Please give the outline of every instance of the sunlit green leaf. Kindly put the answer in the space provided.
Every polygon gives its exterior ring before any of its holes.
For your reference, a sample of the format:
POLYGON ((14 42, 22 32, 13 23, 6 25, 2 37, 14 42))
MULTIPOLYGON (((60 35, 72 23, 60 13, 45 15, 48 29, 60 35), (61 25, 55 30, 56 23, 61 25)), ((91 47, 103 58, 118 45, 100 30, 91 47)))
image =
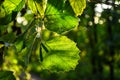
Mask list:
POLYGON ((85 9, 86 5, 86 0, 69 0, 70 4, 72 7, 72 8, 77 16, 82 14, 84 9, 85 9))
POLYGON ((1 6, 0 7, 0 11, 1 9, 0 14, 0 24, 7 24, 15 18, 18 12, 22 9, 24 4, 25 4, 25 0, 5 0, 1 6), (3 21, 4 20, 6 21, 3 21))
POLYGON ((13 72, 9 71, 0 71, 0 80, 16 80, 13 74, 13 72))
POLYGON ((76 43, 75 43, 66 37, 64 36, 58 36, 60 37, 56 37, 52 39, 46 43, 49 47, 50 51, 48 53, 44 53, 43 51, 43 60, 42 65, 43 69, 47 69, 53 71, 53 72, 62 71, 67 71, 75 68, 78 63, 79 58, 80 60, 79 53, 80 51, 79 50, 76 46, 76 43))
POLYGON ((11 13, 13 11, 20 11, 21 9, 21 7, 22 9, 25 2, 25 0, 5 0, 4 4, 3 2, 4 10, 5 8, 6 12, 9 12, 7 14, 11 13))
POLYGON ((45 27, 50 30, 58 33, 62 33, 66 31, 68 31, 72 29, 78 25, 78 18, 76 17, 75 16, 73 11, 69 3, 70 2, 66 2, 63 0, 48 0, 48 2, 45 14, 45 20, 44 18, 45 23, 45 27))
POLYGON ((33 13, 37 15, 38 13, 41 17, 44 16, 45 8, 46 10, 47 0, 28 0, 28 5, 30 9, 31 9, 33 13))

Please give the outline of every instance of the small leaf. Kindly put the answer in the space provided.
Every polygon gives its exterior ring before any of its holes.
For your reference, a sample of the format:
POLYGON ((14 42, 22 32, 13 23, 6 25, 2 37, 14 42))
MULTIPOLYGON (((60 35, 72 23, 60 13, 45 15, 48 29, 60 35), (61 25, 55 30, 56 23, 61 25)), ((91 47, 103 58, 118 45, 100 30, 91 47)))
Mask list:
POLYGON ((20 52, 22 50, 24 43, 24 41, 23 40, 19 40, 15 42, 15 46, 17 50, 17 52, 20 52))
POLYGON ((9 71, 0 71, 0 80, 16 80, 13 74, 13 72, 9 71))
POLYGON ((44 16, 45 8, 46 10, 47 0, 28 0, 28 5, 30 9, 31 9, 34 14, 38 14, 38 12, 40 16, 44 16))
POLYGON ((54 72, 63 71, 68 71, 75 68, 78 63, 79 58, 80 60, 79 53, 80 51, 79 50, 76 46, 76 43, 75 43, 71 40, 64 36, 58 36, 60 37, 56 37, 45 43, 50 47, 51 50, 47 53, 43 52, 43 59, 44 59, 42 63, 42 68, 45 69, 46 69, 50 70, 54 72))
POLYGON ((72 7, 72 8, 74 11, 76 15, 77 16, 82 14, 84 9, 85 9, 86 5, 86 0, 69 0, 70 4, 72 7))

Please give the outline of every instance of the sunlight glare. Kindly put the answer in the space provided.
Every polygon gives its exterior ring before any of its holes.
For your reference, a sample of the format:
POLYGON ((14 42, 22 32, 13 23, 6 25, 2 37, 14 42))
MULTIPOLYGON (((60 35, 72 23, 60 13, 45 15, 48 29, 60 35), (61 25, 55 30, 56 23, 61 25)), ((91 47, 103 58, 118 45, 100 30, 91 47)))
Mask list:
POLYGON ((113 7, 111 5, 103 4, 96 4, 95 11, 99 13, 103 12, 103 9, 109 9, 113 7))

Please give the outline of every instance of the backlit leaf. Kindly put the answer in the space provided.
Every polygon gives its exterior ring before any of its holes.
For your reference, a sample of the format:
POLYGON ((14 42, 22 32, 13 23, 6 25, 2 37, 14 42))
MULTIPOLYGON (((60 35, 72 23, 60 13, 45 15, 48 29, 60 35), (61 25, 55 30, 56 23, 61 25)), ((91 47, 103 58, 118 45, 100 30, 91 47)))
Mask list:
POLYGON ((78 18, 76 17, 75 16, 73 11, 69 3, 70 2, 66 2, 63 0, 48 0, 48 2, 45 14, 45 20, 44 18, 45 23, 45 27, 50 30, 58 33, 62 33, 66 31, 68 31, 72 29, 78 25, 78 18))
POLYGON ((0 24, 7 24, 13 20, 13 18, 14 20, 18 12, 22 9, 24 4, 25 4, 25 0, 5 0, 1 6, 0 7, 0 24), (3 21, 4 20, 6 21, 3 21))
POLYGON ((41 17, 44 16, 45 8, 46 10, 47 0, 28 0, 28 5, 30 9, 31 9, 34 14, 38 14, 38 12, 41 17))
POLYGON ((72 8, 77 16, 82 14, 82 13, 86 6, 86 0, 69 0, 70 4, 72 7, 72 8))
POLYGON ((80 60, 79 53, 80 51, 79 50, 76 46, 76 43, 75 43, 66 37, 64 36, 58 36, 60 37, 56 37, 45 43, 49 46, 50 50, 48 53, 45 53, 44 51, 43 56, 43 60, 42 65, 43 69, 46 69, 54 71, 52 72, 63 71, 68 71, 75 68, 78 63, 79 58, 80 60))

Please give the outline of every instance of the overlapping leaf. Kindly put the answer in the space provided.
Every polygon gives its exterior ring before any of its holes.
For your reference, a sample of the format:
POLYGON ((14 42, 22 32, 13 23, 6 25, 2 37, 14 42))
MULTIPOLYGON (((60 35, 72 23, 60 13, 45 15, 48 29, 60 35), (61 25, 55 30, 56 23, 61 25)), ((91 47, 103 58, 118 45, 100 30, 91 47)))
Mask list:
POLYGON ((62 33, 66 31, 68 31, 77 26, 78 24, 78 19, 74 16, 77 15, 77 16, 82 14, 83 11, 86 6, 86 0, 68 0, 70 1, 62 0, 39 0, 41 1, 37 0, 30 0, 28 1, 30 9, 32 10, 34 14, 40 13, 41 16, 42 14, 41 18, 44 18, 45 26, 46 28, 50 30, 58 33, 62 33))
POLYGON ((75 68, 78 62, 79 58, 79 50, 76 46, 76 43, 75 43, 66 37, 64 36, 58 36, 60 37, 56 37, 52 39, 46 43, 49 47, 50 51, 49 52, 45 54, 45 51, 43 54, 43 60, 42 65, 43 69, 46 69, 54 71, 52 72, 63 71, 67 71, 75 68))
POLYGON ((49 0, 46 2, 45 2, 46 0, 44 2, 41 0, 42 1, 34 0, 29 0, 29 3, 28 1, 30 9, 32 10, 34 14, 38 14, 36 13, 40 14, 38 13, 42 14, 41 19, 43 19, 45 24, 45 27, 50 30, 58 33, 62 33, 66 31, 70 30, 78 25, 78 19, 79 18, 75 17, 75 15, 68 1, 67 3, 65 0, 58 0, 60 1, 56 0, 49 0), (41 5, 43 3, 46 5, 41 5))
MULTIPOLYGON (((40 49, 39 51, 42 55, 43 61, 42 60, 41 65, 43 69, 47 69, 51 70, 55 72, 60 71, 67 71, 75 68, 77 64, 80 57, 79 56, 79 49, 77 48, 75 43, 69 39, 67 37, 63 36, 56 37, 46 42, 47 47, 43 45, 42 46, 42 52, 41 49, 40 39, 39 41, 35 41, 37 40, 35 36, 31 35, 31 37, 27 38, 29 40, 25 42, 29 43, 24 45, 28 47, 23 48, 26 49, 25 52, 25 61, 24 59, 26 66, 29 62, 30 56, 32 57, 32 51, 35 55, 36 54, 35 50, 38 49, 37 46, 38 44, 40 49), (50 51, 47 51, 47 49, 48 47, 50 51)), ((31 9, 34 14, 40 15, 40 19, 43 20, 44 23, 46 28, 51 31, 57 32, 58 33, 62 33, 71 29, 77 26, 78 24, 78 18, 76 17, 74 12, 71 6, 70 7, 70 2, 65 0, 32 0, 28 0, 28 5, 30 9, 31 9)), ((34 30, 33 33, 34 35, 34 30)), ((41 59, 41 55, 40 56, 41 59)))
POLYGON ((45 8, 46 10, 47 0, 28 0, 28 5, 30 9, 31 9, 34 14, 39 15, 42 17, 44 16, 45 8))
MULTIPOLYGON (((39 54, 36 58, 38 61, 38 56, 41 60, 42 57, 43 61, 40 61, 41 69, 45 69, 53 71, 51 72, 67 71, 74 69, 78 63, 79 58, 80 60, 79 53, 80 51, 79 50, 76 46, 76 43, 75 43, 71 40, 64 36, 57 36, 59 37, 55 37, 45 42, 46 43, 41 43, 42 51, 43 52, 39 51, 37 52, 41 52, 39 54)), ((33 58, 32 54, 33 55, 35 55, 39 53, 36 53, 36 50, 39 48, 40 51, 40 46, 37 45, 40 45, 40 40, 35 38, 34 39, 32 35, 31 38, 28 40, 26 46, 27 44, 27 47, 23 49, 23 54, 24 52, 23 58, 24 56, 24 62, 26 66, 30 63, 31 63, 30 58, 33 58)))
POLYGON ((0 24, 7 24, 13 20, 16 16, 18 12, 22 9, 25 3, 25 0, 5 0, 0 6, 0 24), (6 21, 3 21, 4 20, 6 21))

